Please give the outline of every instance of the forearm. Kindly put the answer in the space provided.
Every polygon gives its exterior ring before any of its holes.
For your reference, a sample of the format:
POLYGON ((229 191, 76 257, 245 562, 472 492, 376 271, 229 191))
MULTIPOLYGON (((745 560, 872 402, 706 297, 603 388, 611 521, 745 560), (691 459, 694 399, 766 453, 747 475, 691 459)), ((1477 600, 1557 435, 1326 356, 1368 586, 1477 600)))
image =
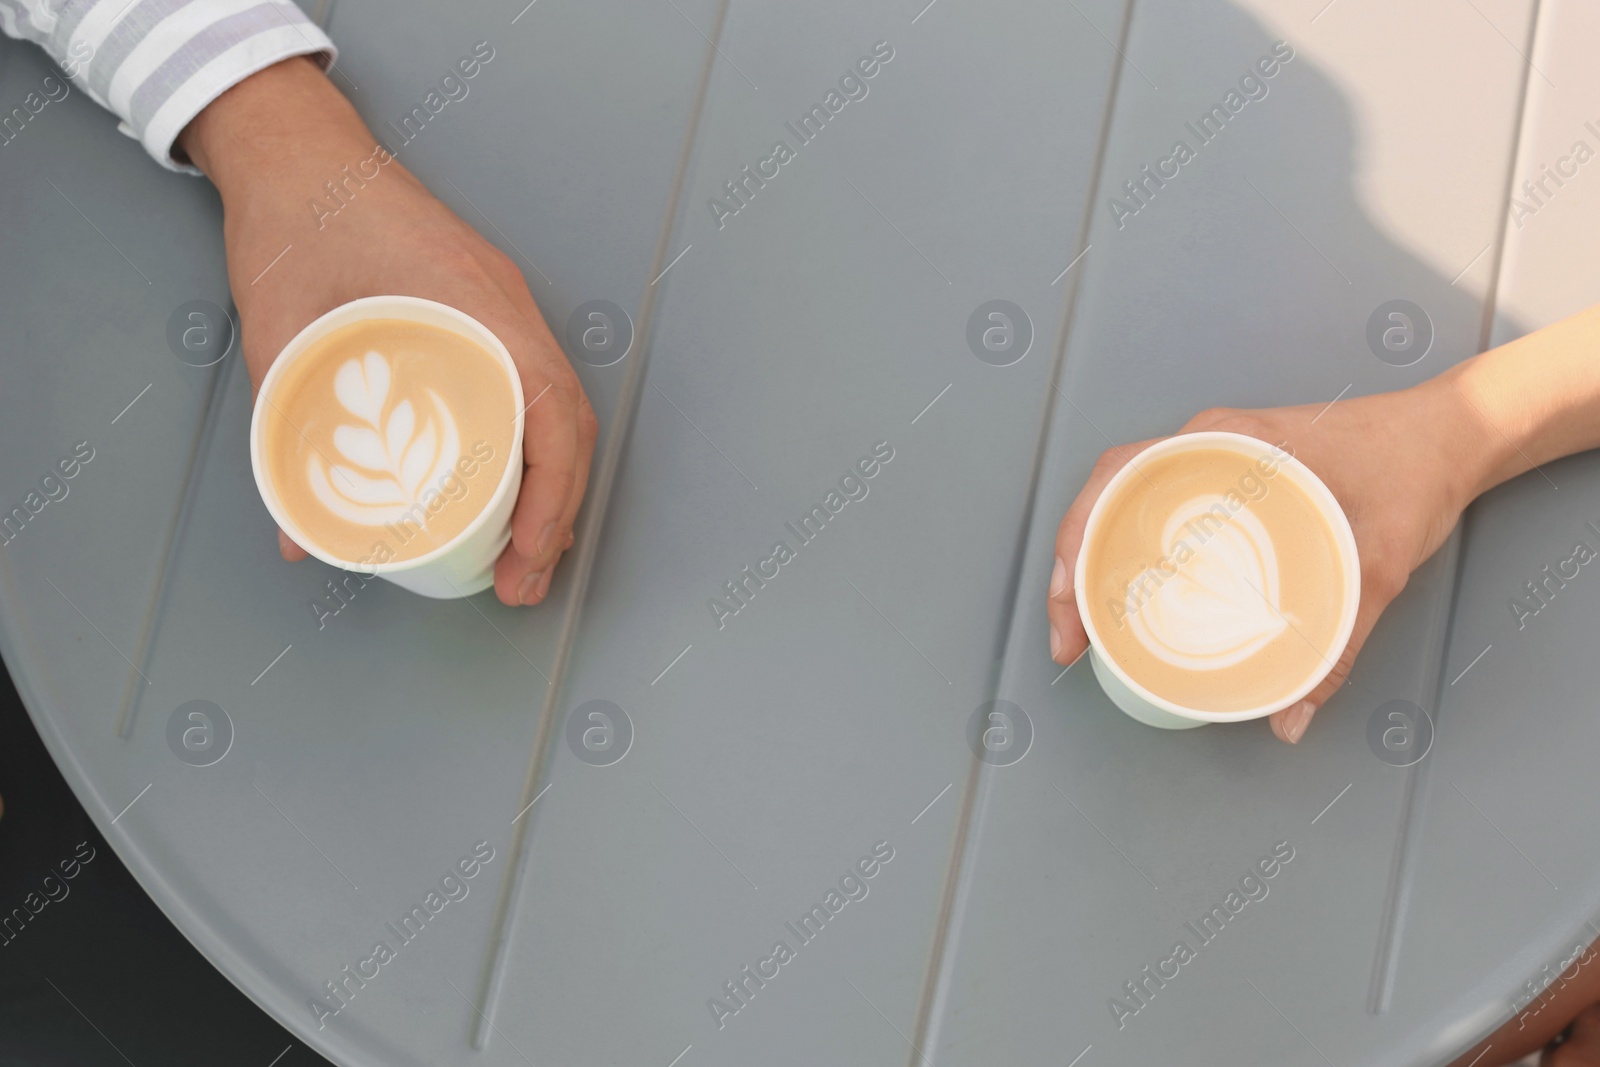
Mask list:
POLYGON ((1431 402, 1450 413, 1445 431, 1462 472, 1463 503, 1508 479, 1566 455, 1600 446, 1600 309, 1599 305, 1474 357, 1416 388, 1431 402))

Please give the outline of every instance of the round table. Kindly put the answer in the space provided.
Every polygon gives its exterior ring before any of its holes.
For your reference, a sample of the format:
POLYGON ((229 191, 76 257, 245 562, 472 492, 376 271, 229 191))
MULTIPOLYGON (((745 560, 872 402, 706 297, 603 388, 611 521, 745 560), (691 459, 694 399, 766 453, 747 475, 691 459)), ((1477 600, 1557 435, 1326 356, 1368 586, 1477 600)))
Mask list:
MULTIPOLYGON (((311 1046, 339 1064, 1129 1063, 1436 1064, 1479 1041, 1599 931, 1600 851, 1592 848, 1596 590, 1586 576, 1547 585, 1533 616, 1508 609, 1581 542, 1600 546, 1594 456, 1556 463, 1489 494, 1379 623, 1351 681, 1292 749, 1258 723, 1161 733, 1118 714, 1085 670, 1050 663, 1042 605, 1057 521, 1102 448, 1174 428, 1200 408, 1338 400, 1401 386, 1592 302, 1600 196, 1581 174, 1520 213, 1506 199, 1584 138, 1595 15, 1566 0, 1501 4, 1489 15, 1441 0, 1405 10, 1263 1, 759 6, 710 0, 589 4, 473 2, 443 15, 422 4, 343 0, 331 12, 341 85, 406 166, 517 261, 601 416, 602 433, 578 541, 542 608, 425 600, 312 563, 284 564, 248 472, 248 380, 228 336, 219 203, 209 185, 160 171, 82 93, 53 104, 0 154, 3 508, 13 519, 0 550, 0 647, 43 737, 99 828, 157 903, 222 972, 311 1046), (479 41, 494 52, 470 87, 402 141, 396 126, 479 41), (1010 733, 985 747, 972 723, 998 706, 1010 733), (601 313, 610 344, 584 348, 582 324, 601 313), (1397 306, 1413 333, 1394 345, 1379 339, 1397 306), (171 340, 197 320, 212 331, 198 348, 171 340)), ((0 100, 21 99, 49 68, 36 49, 5 43, 0 100)))

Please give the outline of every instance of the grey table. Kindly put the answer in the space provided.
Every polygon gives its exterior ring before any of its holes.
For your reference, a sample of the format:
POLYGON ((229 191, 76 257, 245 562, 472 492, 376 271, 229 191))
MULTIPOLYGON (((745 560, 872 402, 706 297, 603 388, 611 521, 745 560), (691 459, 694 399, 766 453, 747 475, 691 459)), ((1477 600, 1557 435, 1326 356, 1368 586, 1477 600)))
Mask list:
MULTIPOLYGON (((454 10, 343 0, 330 13, 346 89, 376 129, 402 117, 480 39, 496 57, 399 157, 520 263, 556 332, 593 300, 623 311, 627 355, 573 351, 604 428, 577 550, 540 610, 424 600, 372 583, 327 617, 329 568, 282 563, 247 469, 248 385, 236 352, 198 368, 168 346, 169 320, 192 300, 227 305, 217 198, 207 185, 160 172, 81 93, 50 105, 0 150, 1 504, 8 511, 81 444, 94 458, 0 550, 0 646, 50 750, 118 853, 170 917, 228 977, 320 1052, 343 1064, 1438 1063, 1479 1039, 1597 927, 1595 641, 1600 595, 1580 576, 1520 628, 1508 604, 1591 533, 1600 468, 1592 455, 1561 462, 1491 493, 1383 619, 1351 682, 1292 750, 1258 723, 1165 734, 1122 717, 1083 671, 1049 663, 1042 605, 1056 523, 1101 448, 1172 428, 1202 406, 1324 401, 1398 387, 1599 299, 1600 177, 1591 163, 1513 219, 1507 197, 1588 141, 1598 15, 1574 0, 1423 0, 1396 10, 1355 0, 767 5, 715 2, 473 3, 454 10), (1274 847, 1294 857, 1210 939, 1189 931, 1274 847), (893 457, 805 544, 789 530, 873 450, 893 457), (894 55, 811 137, 800 122, 878 41, 894 55), (1427 710, 1431 743, 1403 758, 1368 741, 1399 700, 1427 710), (1380 360, 1368 324, 1392 300, 1420 307, 1415 347, 1380 360), (1012 705, 1013 747, 996 753, 968 743, 972 717, 994 699, 1012 705), (1010 346, 972 348, 969 321, 994 299, 1015 305, 1010 346), (1295 53, 1247 99, 1230 111, 1225 96, 1282 39, 1295 53), (783 140, 794 156, 739 204, 727 192, 783 140), (1182 138, 1194 155, 1159 186, 1144 179, 1182 138), (743 577, 782 540, 794 556, 760 585, 743 577), (1194 954, 1164 983, 1147 977, 1183 938, 1194 954), (1211 137, 1190 132, 1218 104, 1211 137)), ((0 45, 0 104, 19 102, 50 69, 31 48, 0 45)))

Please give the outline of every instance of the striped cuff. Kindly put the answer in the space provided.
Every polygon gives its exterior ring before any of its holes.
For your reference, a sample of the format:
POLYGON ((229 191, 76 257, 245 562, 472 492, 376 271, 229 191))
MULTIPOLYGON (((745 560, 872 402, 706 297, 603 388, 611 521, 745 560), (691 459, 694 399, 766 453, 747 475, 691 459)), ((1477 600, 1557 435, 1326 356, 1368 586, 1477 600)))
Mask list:
POLYGON ((198 169, 173 157, 175 138, 199 112, 224 91, 265 67, 297 55, 314 55, 326 70, 338 57, 332 41, 290 0, 63 0, 52 14, 44 0, 0 0, 0 17, 8 7, 22 6, 15 35, 31 37, 43 44, 79 88, 121 117, 120 130, 138 139, 157 162, 169 169, 199 174, 198 169))

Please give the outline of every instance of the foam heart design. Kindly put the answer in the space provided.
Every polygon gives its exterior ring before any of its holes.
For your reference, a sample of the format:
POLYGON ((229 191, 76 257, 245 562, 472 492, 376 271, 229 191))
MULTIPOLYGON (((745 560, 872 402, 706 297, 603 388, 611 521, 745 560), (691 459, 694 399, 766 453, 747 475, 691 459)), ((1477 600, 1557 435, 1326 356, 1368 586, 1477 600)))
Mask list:
POLYGON ((1172 666, 1190 670, 1214 670, 1234 666, 1260 651, 1290 625, 1280 610, 1278 559, 1270 534, 1261 522, 1246 509, 1230 510, 1221 494, 1196 497, 1176 509, 1163 528, 1161 544, 1174 574, 1156 567, 1146 568, 1127 586, 1127 620, 1136 639, 1153 655, 1172 666))

